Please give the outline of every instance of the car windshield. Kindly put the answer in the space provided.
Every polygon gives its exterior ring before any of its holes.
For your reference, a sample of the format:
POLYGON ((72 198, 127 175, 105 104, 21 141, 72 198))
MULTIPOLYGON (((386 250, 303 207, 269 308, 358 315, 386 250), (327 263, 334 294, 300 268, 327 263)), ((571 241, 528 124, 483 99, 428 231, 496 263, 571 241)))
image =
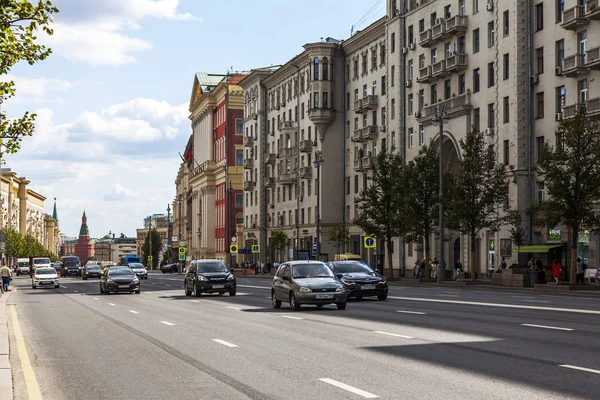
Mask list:
POLYGON ((225 264, 221 262, 203 262, 201 263, 197 263, 197 272, 200 273, 221 272, 228 272, 228 270, 225 264))
POLYGON ((141 269, 145 268, 143 264, 139 263, 130 263, 128 266, 133 269, 141 269))
POLYGON ((90 265, 92 266, 87 266, 86 269, 89 270, 100 270, 100 267, 97 265, 90 265))
POLYGON ((38 258, 33 260, 34 264, 38 265, 41 264, 50 264, 50 259, 48 258, 38 258))
POLYGON ((354 262, 350 263, 334 263, 334 268, 336 273, 371 273, 375 272, 366 264, 361 262, 354 262))
POLYGON ((56 274, 56 272, 54 269, 46 268, 38 268, 35 273, 37 275, 41 275, 56 274))
POLYGON ((300 264, 292 266, 292 274, 293 278, 304 278, 327 277, 333 277, 333 273, 325 264, 317 263, 308 263, 306 264, 300 264))
POLYGON ((21 268, 29 267, 29 263, 27 262, 19 262, 18 265, 21 268))
POLYGON ((133 271, 129 268, 113 268, 115 269, 110 269, 108 273, 109 276, 129 276, 134 275, 133 271))

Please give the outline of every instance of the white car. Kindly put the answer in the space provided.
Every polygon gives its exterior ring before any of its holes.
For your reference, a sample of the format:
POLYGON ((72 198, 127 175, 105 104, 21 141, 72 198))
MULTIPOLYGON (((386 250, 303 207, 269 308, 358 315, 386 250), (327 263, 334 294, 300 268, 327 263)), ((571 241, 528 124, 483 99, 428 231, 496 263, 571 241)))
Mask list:
POLYGON ((33 268, 35 269, 39 268, 52 267, 52 265, 50 259, 46 257, 34 257, 33 260, 33 268))
POLYGON ((47 287, 54 286, 54 288, 59 288, 59 280, 57 272, 54 268, 50 267, 38 267, 35 271, 34 276, 32 280, 32 288, 36 290, 38 286, 44 287, 49 286, 47 287))
POLYGON ((134 271, 134 272, 139 279, 148 279, 148 274, 147 270, 143 264, 139 263, 131 263, 127 265, 127 266, 134 271))

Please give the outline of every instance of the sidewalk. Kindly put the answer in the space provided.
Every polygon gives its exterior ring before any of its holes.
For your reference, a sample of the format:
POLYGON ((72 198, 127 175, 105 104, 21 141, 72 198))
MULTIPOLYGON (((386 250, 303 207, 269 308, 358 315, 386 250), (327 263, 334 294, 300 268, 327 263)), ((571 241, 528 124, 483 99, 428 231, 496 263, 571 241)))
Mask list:
POLYGON ((0 297, 0 400, 13 400, 13 390, 11 369, 9 359, 9 347, 8 324, 8 312, 6 303, 12 292, 2 293, 0 297))

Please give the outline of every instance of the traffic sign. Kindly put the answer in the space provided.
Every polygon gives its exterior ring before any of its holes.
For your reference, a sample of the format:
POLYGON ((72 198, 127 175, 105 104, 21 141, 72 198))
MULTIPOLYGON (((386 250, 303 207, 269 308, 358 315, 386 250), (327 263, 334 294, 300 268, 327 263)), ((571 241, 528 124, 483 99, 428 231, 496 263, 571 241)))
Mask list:
POLYGON ((185 254, 186 252, 186 248, 184 247, 179 247, 179 253, 181 254, 185 254))
POLYGON ((230 253, 235 254, 239 253, 238 252, 238 246, 235 244, 231 244, 230 247, 230 253))
POLYGON ((185 254, 179 254, 179 261, 185 261, 185 254))
POLYGON ((234 235, 231 239, 232 244, 233 243, 236 243, 237 241, 236 235, 235 237, 234 235))
POLYGON ((317 243, 313 244, 312 249, 312 253, 316 253, 317 251, 317 244, 315 244, 317 243))
POLYGON ((376 246, 376 239, 372 237, 368 236, 365 236, 364 239, 364 247, 369 249, 377 247, 376 246))
POLYGON ((179 243, 179 247, 185 247, 186 243, 184 241, 180 241, 179 243))
POLYGON ((260 253, 260 246, 258 245, 252 245, 252 253, 260 253))
POLYGON ((152 256, 151 255, 147 257, 148 261, 152 261, 152 256))

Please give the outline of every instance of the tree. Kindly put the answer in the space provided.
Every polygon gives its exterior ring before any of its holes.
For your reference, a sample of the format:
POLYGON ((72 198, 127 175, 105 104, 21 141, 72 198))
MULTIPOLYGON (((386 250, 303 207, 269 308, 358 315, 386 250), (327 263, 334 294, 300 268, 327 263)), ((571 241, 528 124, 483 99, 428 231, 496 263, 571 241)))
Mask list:
POLYGON ((159 253, 162 247, 160 235, 156 229, 151 229, 145 238, 142 248, 143 258, 143 262, 146 267, 152 269, 156 266, 159 260, 159 253), (150 252, 149 244, 150 236, 152 239, 152 251, 150 252), (152 265, 148 261, 148 255, 152 255, 152 265))
POLYGON ((576 284, 576 267, 577 248, 579 232, 583 229, 597 232, 600 227, 600 219, 593 210, 600 196, 600 122, 595 119, 588 119, 582 111, 573 118, 562 120, 557 127, 557 146, 544 144, 536 169, 540 180, 544 183, 547 195, 547 200, 542 201, 539 207, 548 225, 552 227, 561 224, 568 228, 570 235, 569 241, 571 250, 570 261, 570 284, 576 284))
POLYGON ((417 156, 406 165, 406 185, 404 189, 407 195, 405 199, 407 226, 406 241, 425 242, 425 276, 429 277, 430 238, 435 229, 439 219, 439 158, 437 148, 431 144, 422 146, 417 156))
POLYGON ((394 147, 389 150, 384 145, 377 157, 377 164, 374 168, 373 175, 367 179, 369 183, 354 200, 358 208, 358 215, 353 222, 367 234, 381 239, 386 243, 387 253, 387 264, 390 277, 393 277, 392 250, 392 242, 394 237, 403 236, 406 230, 405 225, 406 221, 403 217, 403 201, 405 168, 400 152, 394 152, 394 147))
MULTIPOLYGON (((6 75, 14 65, 21 61, 26 61, 31 65, 39 61, 45 60, 51 53, 51 49, 36 43, 37 38, 36 33, 40 29, 50 36, 54 31, 50 28, 53 14, 58 13, 58 9, 52 5, 51 1, 38 1, 36 6, 25 0, 1 0, 0 5, 0 75, 6 75)), ((14 153, 18 151, 23 137, 32 135, 34 131, 34 122, 36 115, 26 112, 23 117, 10 121, 3 118, 0 122, 0 141, 7 153, 14 153)), ((0 85, 0 106, 8 99, 15 95, 15 81, 2 81, 0 85)))
POLYGON ((512 227, 509 230, 511 235, 511 239, 513 243, 518 249, 525 244, 527 236, 526 230, 523 226, 523 218, 521 212, 517 210, 511 210, 505 215, 504 221, 512 227))
POLYGON ((23 238, 17 230, 13 229, 9 229, 5 231, 6 235, 5 254, 9 257, 18 257, 24 254, 24 242, 23 238))
POLYGON ((457 173, 448 177, 447 182, 449 195, 447 201, 447 217, 448 227, 469 236, 470 257, 469 261, 471 280, 475 281, 476 268, 475 263, 476 237, 480 230, 491 227, 499 227, 502 220, 497 210, 505 206, 508 201, 508 191, 509 181, 503 166, 498 163, 496 150, 493 144, 486 142, 484 136, 479 132, 472 131, 467 133, 466 138, 459 141, 462 152, 462 158, 459 162, 459 168, 457 173))
POLYGON ((280 230, 276 230, 271 233, 271 237, 270 244, 271 248, 277 251, 278 252, 278 256, 281 257, 281 253, 280 253, 288 244, 289 239, 287 235, 284 231, 280 230))
POLYGON ((327 241, 331 244, 335 245, 337 249, 337 253, 340 254, 341 252, 340 248, 350 243, 350 235, 348 230, 342 225, 338 225, 328 230, 328 236, 327 241))

